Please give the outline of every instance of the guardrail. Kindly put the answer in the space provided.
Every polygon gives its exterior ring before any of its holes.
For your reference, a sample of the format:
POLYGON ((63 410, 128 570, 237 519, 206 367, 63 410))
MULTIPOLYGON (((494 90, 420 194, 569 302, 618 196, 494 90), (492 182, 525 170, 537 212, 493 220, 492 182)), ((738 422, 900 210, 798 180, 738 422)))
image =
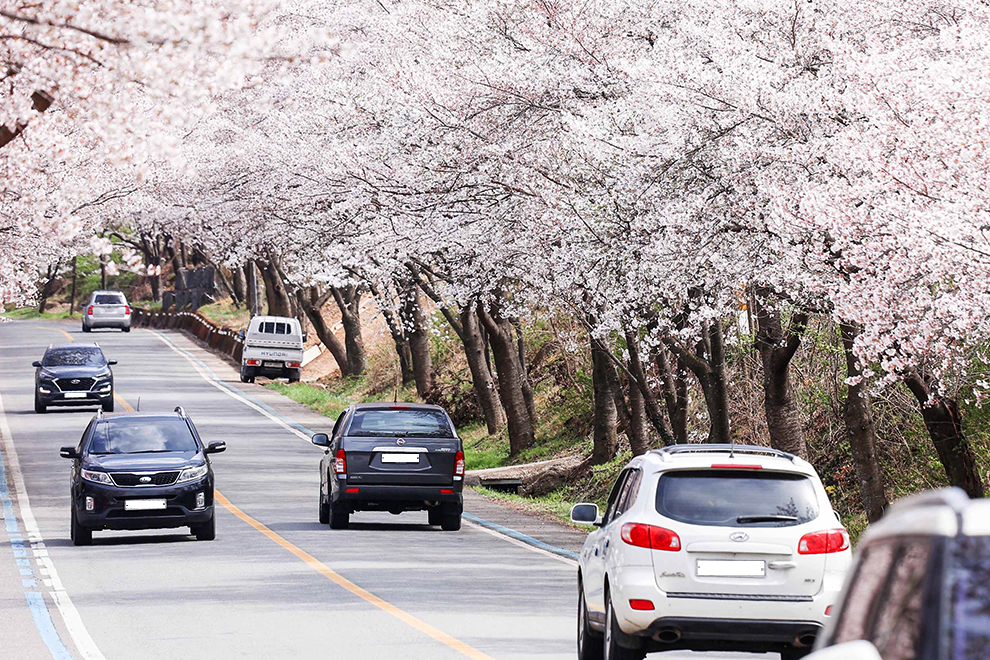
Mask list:
POLYGON ((141 327, 149 327, 163 329, 179 329, 189 333, 207 344, 210 349, 228 356, 239 364, 241 360, 243 345, 243 341, 237 333, 217 325, 199 313, 186 311, 171 312, 151 311, 139 308, 132 308, 132 324, 141 327))

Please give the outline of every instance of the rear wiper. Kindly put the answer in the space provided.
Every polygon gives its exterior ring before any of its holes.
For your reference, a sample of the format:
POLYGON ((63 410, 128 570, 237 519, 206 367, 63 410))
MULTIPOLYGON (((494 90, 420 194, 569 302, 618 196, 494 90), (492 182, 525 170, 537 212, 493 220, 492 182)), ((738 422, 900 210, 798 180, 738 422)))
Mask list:
POLYGON ((742 524, 766 522, 795 522, 799 519, 794 516, 770 514, 762 514, 758 515, 746 515, 737 517, 735 522, 742 524))

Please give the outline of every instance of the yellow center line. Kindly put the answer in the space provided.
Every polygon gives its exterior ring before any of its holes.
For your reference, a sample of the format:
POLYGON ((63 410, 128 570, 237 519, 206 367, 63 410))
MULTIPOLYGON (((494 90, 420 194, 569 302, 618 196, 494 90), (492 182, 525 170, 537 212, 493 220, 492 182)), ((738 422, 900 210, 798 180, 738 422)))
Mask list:
MULTIPOLYGON (((284 538, 244 512, 231 502, 216 489, 214 493, 215 500, 234 515, 301 560, 312 569, 335 584, 437 641, 473 660, 493 660, 493 658, 397 607, 345 578, 319 560, 284 538)), ((128 411, 133 413, 134 408, 115 392, 113 397, 128 411)))
POLYGON ((41 326, 35 326, 36 329, 48 330, 53 331, 61 332, 70 342, 74 342, 74 338, 67 332, 63 330, 41 326))

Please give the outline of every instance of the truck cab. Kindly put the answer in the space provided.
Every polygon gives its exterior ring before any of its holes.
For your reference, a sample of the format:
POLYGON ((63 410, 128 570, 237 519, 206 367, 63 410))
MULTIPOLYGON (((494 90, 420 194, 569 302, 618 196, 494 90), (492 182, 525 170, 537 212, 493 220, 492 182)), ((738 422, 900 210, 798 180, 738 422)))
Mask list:
POLYGON ((242 334, 243 345, 240 375, 241 381, 246 383, 254 382, 256 376, 262 375, 271 378, 287 378, 290 383, 300 381, 306 336, 302 331, 299 321, 295 318, 272 316, 257 316, 252 318, 247 331, 242 334))

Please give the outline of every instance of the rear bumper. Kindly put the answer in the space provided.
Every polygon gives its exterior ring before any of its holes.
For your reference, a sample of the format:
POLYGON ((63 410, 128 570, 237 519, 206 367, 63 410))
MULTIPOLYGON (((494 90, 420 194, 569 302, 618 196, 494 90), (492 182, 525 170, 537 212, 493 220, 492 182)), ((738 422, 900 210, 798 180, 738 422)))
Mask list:
POLYGON ((83 322, 88 328, 120 328, 131 327, 131 317, 120 318, 114 317, 106 318, 85 316, 83 322))
POLYGON ((454 503, 463 509, 462 485, 459 483, 449 486, 373 485, 369 486, 340 484, 339 488, 332 494, 332 501, 337 502, 345 501, 356 509, 384 509, 401 508, 405 510, 417 510, 427 508, 427 503, 454 503))
POLYGON ((810 648, 823 627, 819 622, 763 619, 727 619, 667 617, 655 620, 649 628, 640 635, 649 651, 680 650, 714 651, 719 650, 764 652, 789 648, 810 648))

